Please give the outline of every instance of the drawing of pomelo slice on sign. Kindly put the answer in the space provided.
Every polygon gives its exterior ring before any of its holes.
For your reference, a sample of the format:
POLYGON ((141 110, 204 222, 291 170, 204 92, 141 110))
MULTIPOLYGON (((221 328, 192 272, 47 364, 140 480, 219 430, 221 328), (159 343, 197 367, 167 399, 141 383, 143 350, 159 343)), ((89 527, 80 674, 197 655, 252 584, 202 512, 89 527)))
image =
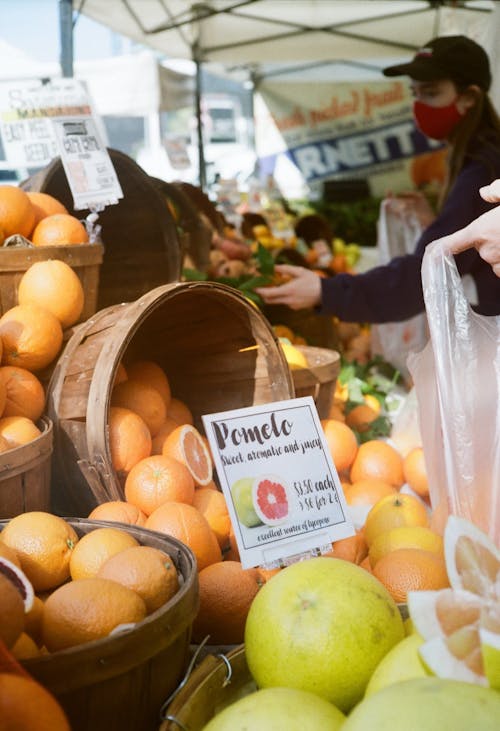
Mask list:
POLYGON ((264 524, 274 526, 282 523, 289 518, 291 513, 290 492, 284 480, 278 476, 272 475, 263 475, 254 479, 252 490, 252 498, 253 506, 257 515, 264 524))

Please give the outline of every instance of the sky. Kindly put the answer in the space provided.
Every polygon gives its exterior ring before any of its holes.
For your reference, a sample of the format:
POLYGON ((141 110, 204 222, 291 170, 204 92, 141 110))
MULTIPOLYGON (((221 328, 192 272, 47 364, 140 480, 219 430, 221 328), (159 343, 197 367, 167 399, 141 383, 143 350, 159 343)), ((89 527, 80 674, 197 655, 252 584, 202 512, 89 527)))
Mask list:
MULTIPOLYGON (((0 39, 20 49, 29 56, 43 62, 60 60, 59 0, 0 0, 0 39)), ((75 61, 109 56, 128 52, 131 48, 131 41, 112 32, 104 26, 80 14, 74 28, 73 40, 75 61)))

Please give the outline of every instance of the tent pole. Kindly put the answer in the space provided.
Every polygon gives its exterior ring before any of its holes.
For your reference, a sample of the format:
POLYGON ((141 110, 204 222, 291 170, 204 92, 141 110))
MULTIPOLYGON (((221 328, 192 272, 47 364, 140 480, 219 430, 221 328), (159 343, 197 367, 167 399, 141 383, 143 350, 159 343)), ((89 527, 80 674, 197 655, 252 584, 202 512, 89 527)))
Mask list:
POLYGON ((73 29, 72 6, 72 0, 59 0, 59 14, 60 36, 60 61, 62 77, 73 77, 73 29))
POLYGON ((202 97, 202 67, 196 45, 193 49, 193 57, 196 67, 196 73, 195 77, 196 81, 195 94, 195 107, 197 127, 198 158, 199 168, 199 173, 198 178, 201 189, 205 192, 206 184, 206 171, 204 149, 203 132, 202 109, 201 101, 202 97))

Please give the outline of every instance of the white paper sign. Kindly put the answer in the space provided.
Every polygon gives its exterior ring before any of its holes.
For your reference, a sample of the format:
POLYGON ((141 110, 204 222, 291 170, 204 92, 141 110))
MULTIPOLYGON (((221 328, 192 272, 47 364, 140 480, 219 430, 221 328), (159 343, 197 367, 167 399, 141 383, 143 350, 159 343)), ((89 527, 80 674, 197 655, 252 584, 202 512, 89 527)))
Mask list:
POLYGON ((221 487, 226 499, 237 542, 242 564, 245 568, 274 562, 321 547, 354 534, 338 475, 332 461, 313 399, 306 397, 202 416, 203 421, 212 452, 221 487))

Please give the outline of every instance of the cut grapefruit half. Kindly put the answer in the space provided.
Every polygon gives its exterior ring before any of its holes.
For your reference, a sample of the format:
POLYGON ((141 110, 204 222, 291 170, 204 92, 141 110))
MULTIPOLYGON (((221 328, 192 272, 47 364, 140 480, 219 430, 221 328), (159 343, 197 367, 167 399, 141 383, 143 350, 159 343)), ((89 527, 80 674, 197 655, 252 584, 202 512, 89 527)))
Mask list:
POLYGON ((196 428, 188 423, 177 427, 167 436, 163 444, 162 453, 177 460, 185 465, 191 474, 197 486, 206 486, 211 482, 213 474, 211 456, 204 441, 202 436, 196 428))
POLYGON ((440 677, 464 681, 500 689, 500 552, 490 539, 478 527, 466 520, 451 515, 445 528, 444 541, 446 565, 451 588, 438 591, 408 592, 409 613, 416 630, 426 640, 419 650, 421 658, 430 671, 440 677))

